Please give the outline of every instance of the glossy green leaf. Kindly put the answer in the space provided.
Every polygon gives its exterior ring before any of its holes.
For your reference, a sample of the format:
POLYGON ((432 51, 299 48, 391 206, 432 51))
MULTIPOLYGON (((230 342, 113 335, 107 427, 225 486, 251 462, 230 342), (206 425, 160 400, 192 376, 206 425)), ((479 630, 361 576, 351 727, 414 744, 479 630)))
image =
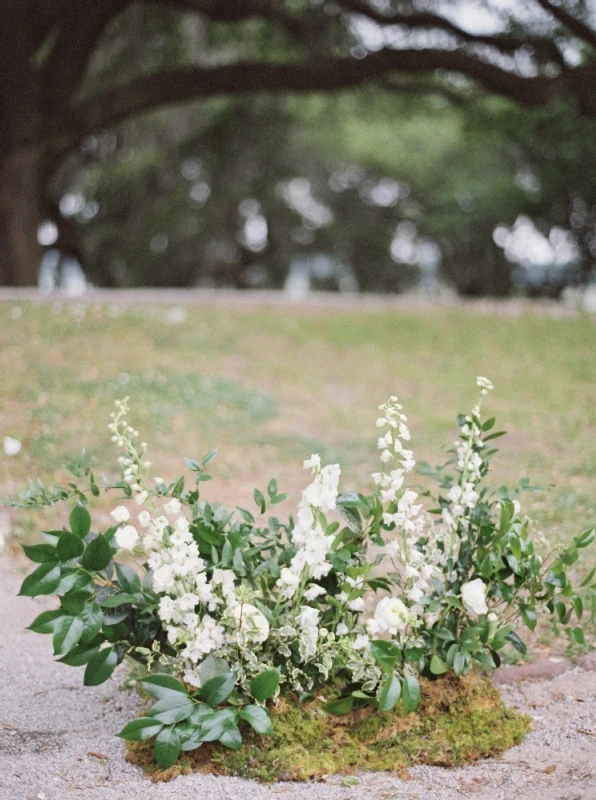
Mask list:
POLYGON ((141 681, 146 691, 154 697, 159 700, 175 693, 186 695, 188 694, 186 688, 181 682, 171 675, 164 673, 155 673, 145 678, 141 681))
POLYGON ((166 724, 173 724, 186 719, 191 715, 194 707, 194 703, 191 697, 186 694, 178 692, 172 692, 156 702, 149 712, 149 716, 153 717, 166 724))
POLYGON ((88 544, 86 549, 83 555, 81 563, 84 568, 92 571, 96 571, 105 569, 110 561, 112 556, 111 548, 107 540, 100 534, 88 544))
POLYGON ((36 563, 48 563, 57 561, 57 555, 55 546, 52 544, 38 544, 36 545, 21 545, 21 546, 27 557, 30 560, 36 563))
POLYGON ((250 688, 251 693, 257 701, 262 702, 274 696, 279 684, 280 678, 280 673, 276 670, 269 670, 259 674, 251 681, 250 688))
POLYGON ((83 622, 79 617, 63 616, 55 625, 53 638, 54 654, 59 655, 65 654, 73 648, 80 640, 84 627, 83 622))
POLYGON ((98 685, 106 681, 112 674, 118 663, 117 653, 113 647, 109 647, 99 651, 95 656, 93 656, 87 665, 84 676, 84 685, 89 686, 93 686, 98 685))
POLYGON ((401 692, 401 683, 399 679, 395 674, 391 674, 387 678, 379 694, 378 701, 378 710, 384 712, 392 710, 396 705, 399 700, 401 692))
POLYGON ((214 677, 201 686, 201 696, 206 703, 214 707, 225 701, 229 697, 233 690, 235 685, 235 677, 233 673, 229 672, 214 677))
POLYGON ((420 700, 420 686, 418 680, 412 675, 406 674, 403 679, 403 691, 402 695, 403 699, 404 710, 408 713, 415 711, 418 707, 420 700))
POLYGON ((79 504, 74 507, 70 515, 70 525, 72 533, 83 538, 89 533, 91 525, 91 518, 89 512, 85 506, 79 504))
POLYGON ((126 724, 124 728, 117 734, 119 737, 129 741, 144 741, 157 735, 163 729, 163 724, 154 718, 148 717, 139 717, 126 724))
POLYGON ((174 765, 178 758, 181 746, 180 737, 175 728, 171 727, 164 727, 157 735, 154 746, 155 759, 159 767, 166 769, 174 765))
POLYGON ((56 548, 56 554, 60 561, 67 561, 78 557, 83 554, 85 547, 84 543, 81 538, 73 533, 68 532, 64 532, 58 541, 56 548))
POLYGON ((28 627, 28 630, 43 634, 53 633, 58 620, 62 618, 65 615, 63 609, 56 609, 42 612, 38 615, 28 627))
POLYGON ((41 595, 47 595, 55 593, 61 578, 61 571, 60 567, 52 563, 43 563, 29 575, 25 579, 22 584, 19 591, 19 595, 33 597, 41 595))
POLYGON ((247 705, 242 708, 239 714, 240 718, 249 723, 256 732, 262 735, 270 735, 272 731, 272 724, 271 719, 266 709, 260 706, 254 705, 247 705))
POLYGON ((431 673, 435 675, 439 675, 443 674, 447 671, 447 667, 441 658, 435 654, 431 658, 430 665, 430 669, 431 673))
POLYGON ((134 594, 141 590, 141 584, 139 576, 134 569, 129 566, 117 563, 115 565, 116 575, 120 586, 125 593, 134 594))

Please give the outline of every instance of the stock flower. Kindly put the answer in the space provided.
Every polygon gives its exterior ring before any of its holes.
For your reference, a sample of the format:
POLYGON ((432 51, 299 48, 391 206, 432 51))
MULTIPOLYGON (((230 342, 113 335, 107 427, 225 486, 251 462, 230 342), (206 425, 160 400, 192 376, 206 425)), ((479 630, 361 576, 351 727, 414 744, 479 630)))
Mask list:
POLYGON ((120 548, 126 550, 133 550, 139 539, 138 533, 134 526, 130 525, 126 525, 126 526, 119 528, 115 535, 115 540, 120 548))
POLYGON ((486 602, 486 584, 479 578, 472 581, 464 583, 461 588, 462 601, 467 611, 476 615, 482 615, 488 613, 488 608, 486 602))
POLYGON ((303 469, 311 469, 314 471, 320 470, 321 462, 320 455, 316 454, 312 454, 311 457, 303 462, 303 469))
POLYGON ((127 522, 130 518, 130 514, 128 510, 125 506, 117 506, 111 513, 111 515, 116 522, 120 523, 127 522))

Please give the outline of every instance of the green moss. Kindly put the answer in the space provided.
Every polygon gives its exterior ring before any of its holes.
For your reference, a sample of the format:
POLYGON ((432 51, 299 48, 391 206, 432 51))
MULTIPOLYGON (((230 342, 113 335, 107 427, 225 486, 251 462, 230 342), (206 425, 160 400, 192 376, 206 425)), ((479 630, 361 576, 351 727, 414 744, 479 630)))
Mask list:
MULTIPOLYGON (((283 699, 273 713, 273 734, 264 739, 245 731, 243 747, 237 751, 228 750, 219 745, 204 745, 189 755, 175 773, 191 770, 252 778, 267 782, 282 780, 302 781, 338 773, 343 774, 359 771, 383 771, 400 772, 415 764, 460 766, 474 760, 498 754, 522 741, 529 729, 529 718, 517 714, 504 706, 494 685, 487 679, 469 676, 464 679, 449 677, 433 681, 423 681, 421 706, 418 712, 407 715, 401 710, 380 715, 368 707, 339 718, 326 714, 318 702, 301 705, 283 699)), ((131 747, 130 759, 146 766, 151 762, 151 753, 146 744, 131 747)), ((152 777, 159 780, 174 777, 170 773, 162 774, 153 770, 152 777)))

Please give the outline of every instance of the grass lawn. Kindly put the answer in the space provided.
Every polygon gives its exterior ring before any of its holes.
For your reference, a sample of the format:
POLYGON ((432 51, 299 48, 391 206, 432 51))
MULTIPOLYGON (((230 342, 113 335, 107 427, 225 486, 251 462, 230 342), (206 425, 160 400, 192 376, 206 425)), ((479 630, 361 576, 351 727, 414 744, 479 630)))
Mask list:
MULTIPOLYGON (((526 495, 526 507, 553 541, 564 541, 596 522, 596 319, 583 316, 557 319, 528 313, 517 316, 443 308, 402 311, 357 311, 313 309, 193 307, 185 310, 75 303, 35 304, 15 301, 0 303, 0 438, 7 434, 23 441, 22 453, 12 458, 0 454, 0 493, 15 492, 30 474, 48 482, 63 476, 60 463, 86 445, 106 472, 115 473, 116 458, 105 426, 115 398, 131 395, 131 420, 150 444, 150 456, 160 474, 169 479, 182 470, 181 457, 198 457, 216 446, 220 451, 210 470, 217 480, 203 489, 210 499, 250 506, 254 486, 263 489, 272 475, 292 497, 278 511, 289 512, 307 479, 300 463, 313 452, 343 465, 345 490, 362 485, 378 464, 375 448, 377 405, 391 393, 399 394, 409 418, 416 458, 438 464, 456 433, 456 412, 469 410, 476 397, 475 376, 480 373, 492 379, 496 388, 484 407, 510 435, 501 439, 492 480, 499 485, 526 476, 546 489, 526 495)), ((18 516, 25 530, 36 522, 32 515, 18 516)))

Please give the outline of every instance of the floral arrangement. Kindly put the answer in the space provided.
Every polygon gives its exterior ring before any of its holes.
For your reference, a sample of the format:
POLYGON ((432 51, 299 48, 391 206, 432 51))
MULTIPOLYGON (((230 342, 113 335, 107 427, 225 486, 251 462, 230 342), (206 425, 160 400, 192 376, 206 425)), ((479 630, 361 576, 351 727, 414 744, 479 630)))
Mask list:
POLYGON ((85 453, 68 469, 89 484, 47 488, 38 481, 10 502, 17 506, 38 507, 75 499, 68 528, 43 532, 44 543, 22 547, 37 567, 22 583, 21 595, 58 595, 59 607, 40 613, 29 629, 53 635, 54 653, 64 664, 85 667, 84 684, 97 685, 108 679, 123 658, 135 659, 146 669, 141 684, 155 702, 145 715, 129 722, 118 735, 133 742, 154 739, 155 760, 163 769, 172 765, 181 753, 217 741, 231 749, 241 748, 243 729, 267 736, 272 724, 266 705, 289 693, 300 700, 318 698, 326 712, 339 715, 367 705, 384 714, 401 702, 406 713, 416 710, 420 695, 419 676, 463 675, 476 665, 491 669, 500 663, 499 653, 508 643, 523 654, 526 648, 515 627, 519 621, 533 631, 539 616, 547 617, 556 633, 563 627, 574 642, 585 642, 581 621, 587 596, 594 598, 594 570, 574 589, 567 572, 596 535, 587 529, 566 548, 542 554, 545 542, 533 536, 531 520, 522 516, 516 494, 529 485, 523 480, 515 492, 492 492, 483 484, 492 454, 494 418, 481 421, 481 402, 492 386, 488 378, 477 378, 480 395, 470 414, 459 418, 460 434, 444 468, 418 464, 418 471, 437 480, 439 491, 418 493, 409 487, 415 465, 406 417, 395 395, 378 408, 380 471, 373 473, 374 491, 339 493, 340 465, 324 465, 316 454, 303 463, 311 478, 299 501, 296 516, 283 523, 267 511, 285 498, 272 479, 265 492, 254 490, 255 511, 208 503, 201 492, 214 451, 199 461, 185 460, 195 479, 189 490, 183 477, 170 483, 151 477, 146 445, 127 420, 128 401, 118 402, 109 427, 120 452, 121 480, 103 487, 122 496, 111 514, 114 524, 105 531, 93 531, 87 500, 101 493, 85 453))

